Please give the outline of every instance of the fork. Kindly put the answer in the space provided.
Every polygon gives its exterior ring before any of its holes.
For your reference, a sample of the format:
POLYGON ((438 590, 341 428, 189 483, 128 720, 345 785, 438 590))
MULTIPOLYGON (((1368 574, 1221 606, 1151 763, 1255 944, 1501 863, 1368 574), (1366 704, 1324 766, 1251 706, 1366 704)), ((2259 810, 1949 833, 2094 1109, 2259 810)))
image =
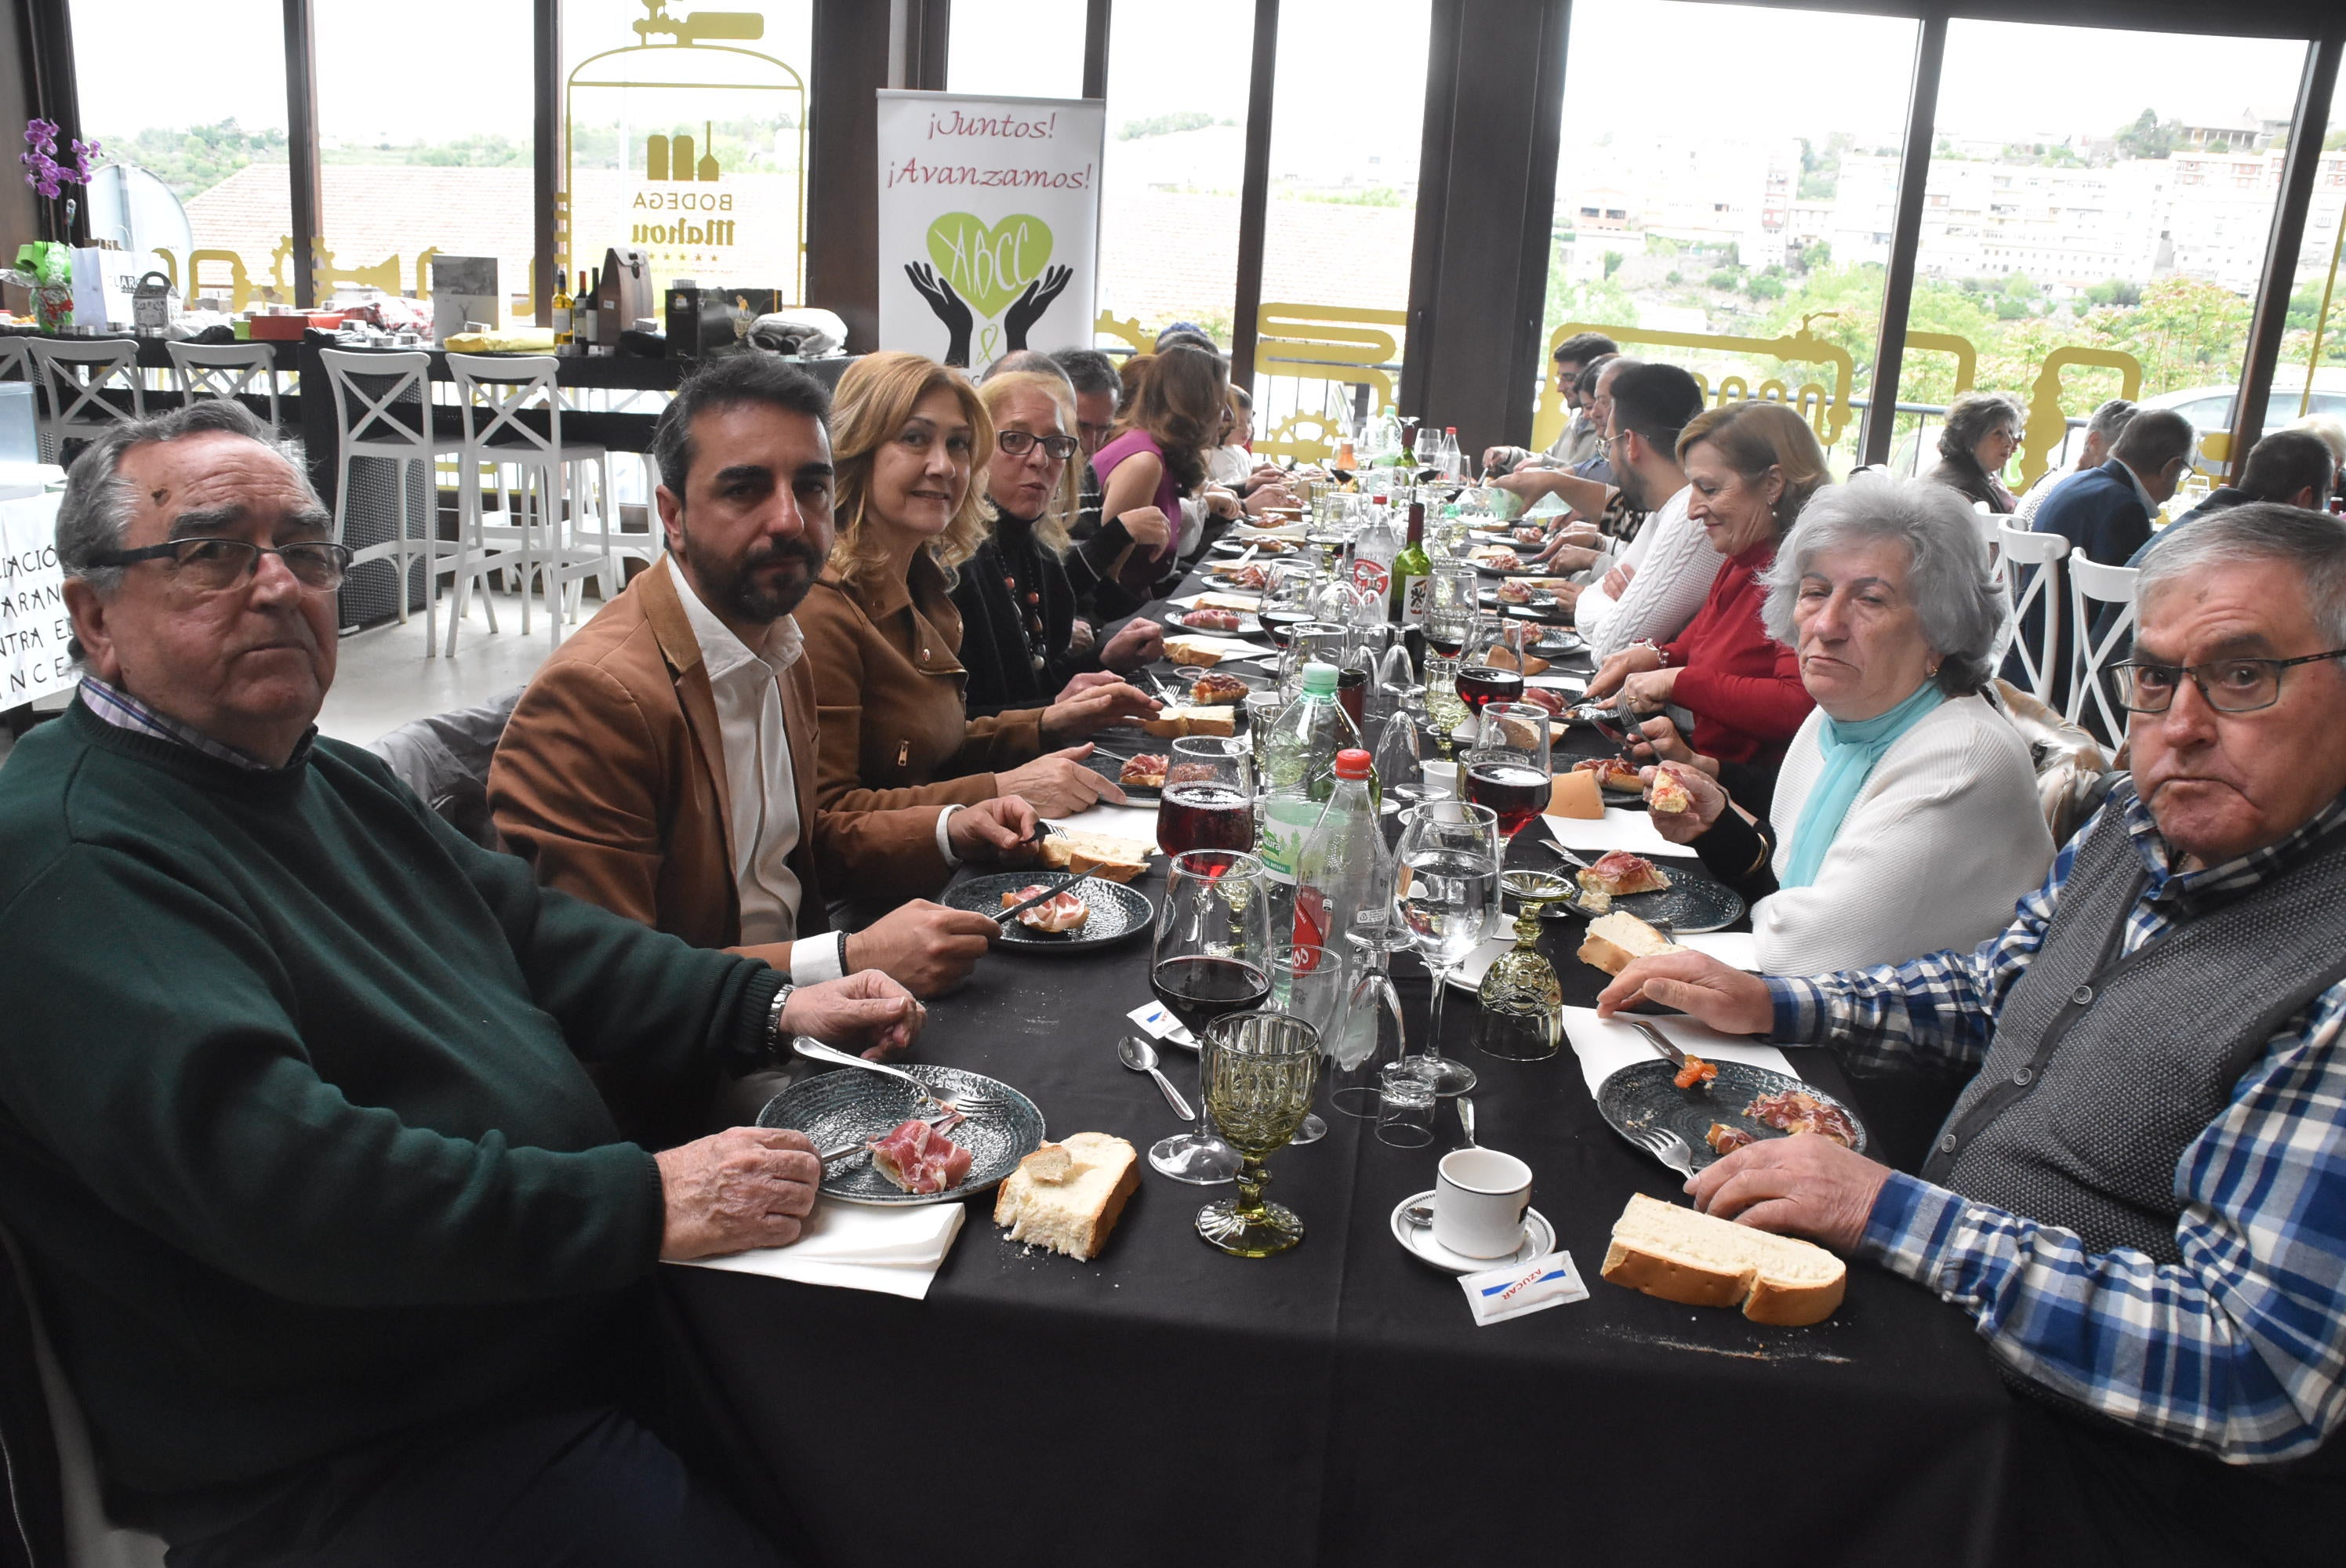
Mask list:
POLYGON ((1643 1131, 1628 1135, 1631 1141, 1646 1150, 1664 1165, 1690 1178, 1696 1175, 1690 1146, 1682 1136, 1666 1128, 1649 1127, 1643 1131))
POLYGON ((911 1086, 922 1102, 965 1115, 992 1105, 991 1097, 970 1090, 959 1093, 950 1099, 940 1097, 929 1084, 913 1074, 835 1048, 806 1036, 793 1036, 792 1048, 801 1057, 839 1065, 855 1067, 895 1078, 911 1086))

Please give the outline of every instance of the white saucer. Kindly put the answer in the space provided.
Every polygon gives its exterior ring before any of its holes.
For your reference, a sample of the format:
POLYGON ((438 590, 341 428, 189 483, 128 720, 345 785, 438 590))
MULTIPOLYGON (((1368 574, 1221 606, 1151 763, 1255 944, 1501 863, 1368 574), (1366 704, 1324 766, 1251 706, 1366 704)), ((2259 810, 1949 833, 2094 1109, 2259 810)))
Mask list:
POLYGON ((1537 1209, 1525 1209, 1523 1241, 1514 1253, 1496 1257, 1474 1258, 1454 1252, 1434 1241, 1432 1225, 1418 1227, 1403 1217, 1403 1210, 1421 1203, 1431 1203, 1436 1195, 1431 1189, 1402 1199, 1390 1217, 1390 1227, 1396 1240, 1421 1261, 1447 1272, 1462 1276, 1528 1261, 1556 1250, 1556 1237, 1549 1221, 1537 1209))

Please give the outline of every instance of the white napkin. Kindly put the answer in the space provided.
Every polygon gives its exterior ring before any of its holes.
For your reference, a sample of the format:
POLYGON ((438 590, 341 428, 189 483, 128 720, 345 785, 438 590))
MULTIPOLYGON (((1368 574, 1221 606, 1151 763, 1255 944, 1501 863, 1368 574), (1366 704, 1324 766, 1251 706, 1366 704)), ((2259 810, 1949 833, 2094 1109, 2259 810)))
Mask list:
POLYGON ((729 1256, 692 1261, 690 1266, 748 1273, 825 1286, 869 1290, 923 1299, 965 1220, 966 1205, 954 1202, 900 1207, 882 1207, 820 1200, 799 1240, 789 1247, 756 1249, 729 1256))
POLYGON ((1645 856, 1687 856, 1689 848, 1666 840, 1652 826, 1649 813, 1608 808, 1600 820, 1574 819, 1548 816, 1544 819, 1558 844, 1582 853, 1600 853, 1621 850, 1645 856))
MULTIPOLYGON (((1221 587, 1214 587, 1168 600, 1168 604, 1185 610, 1197 608, 1211 596, 1218 602, 1234 599, 1243 601, 1250 609, 1260 604, 1260 594, 1255 592, 1221 587)), ((1173 634, 1188 639, 1214 635, 1195 633, 1181 627, 1176 627, 1173 634)))
POLYGON ((1054 825, 1083 831, 1105 834, 1154 846, 1157 840, 1157 810, 1154 805, 1116 805, 1101 800, 1076 816, 1059 819, 1046 819, 1054 825))
POLYGON ((1276 657, 1279 651, 1266 644, 1250 643, 1243 639, 1175 628, 1171 638, 1217 653, 1221 658, 1268 657, 1276 657))
MULTIPOLYGON (((1564 1026, 1593 1096, 1608 1075, 1637 1062, 1660 1059, 1645 1036, 1622 1020, 1600 1021, 1594 1008, 1566 1007, 1562 1011, 1564 1026)), ((1754 1043, 1747 1037, 1720 1034, 1682 1015, 1664 1018, 1646 1017, 1641 1021, 1657 1028, 1682 1050, 1711 1060, 1739 1062, 1799 1077, 1782 1053, 1771 1045, 1754 1043)))

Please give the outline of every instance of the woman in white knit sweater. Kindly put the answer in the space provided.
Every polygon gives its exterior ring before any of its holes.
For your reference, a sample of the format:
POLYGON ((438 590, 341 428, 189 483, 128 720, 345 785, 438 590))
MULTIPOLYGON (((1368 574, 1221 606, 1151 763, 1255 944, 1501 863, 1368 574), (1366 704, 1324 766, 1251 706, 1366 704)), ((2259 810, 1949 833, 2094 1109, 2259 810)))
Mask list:
POLYGON ((1686 763, 1662 765, 1688 789, 1689 809, 1653 815, 1663 836, 1695 848, 1713 871, 1751 899, 1758 957, 1763 972, 1801 975, 1900 962, 1929 952, 1973 947, 2009 923, 2017 899, 2041 882, 2054 857, 2026 743, 1982 695, 2007 608, 1962 497, 1929 482, 1861 475, 1848 485, 1819 492, 1781 548, 1768 578, 1767 628, 1798 651, 1803 682, 1819 704, 1789 747, 1767 823, 1736 808, 1708 774, 1686 763))

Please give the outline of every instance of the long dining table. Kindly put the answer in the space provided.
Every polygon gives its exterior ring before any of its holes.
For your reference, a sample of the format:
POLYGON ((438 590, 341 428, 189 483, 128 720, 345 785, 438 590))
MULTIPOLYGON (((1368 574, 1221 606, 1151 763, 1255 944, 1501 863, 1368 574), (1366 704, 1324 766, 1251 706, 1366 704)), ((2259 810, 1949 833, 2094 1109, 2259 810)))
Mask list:
MULTIPOLYGON (((1327 1110, 1329 1135, 1270 1158, 1271 1189, 1307 1226, 1300 1247, 1260 1261, 1229 1257, 1198 1239, 1192 1217, 1219 1189, 1182 1186, 1148 1169, 1100 1258, 1085 1263, 1004 1241, 982 1196, 923 1300, 689 1268, 662 1271, 668 1369, 688 1447, 719 1471, 771 1530, 811 1561, 847 1567, 942 1552, 978 1563, 1239 1565, 1461 1563, 1478 1561, 1974 1563, 1994 1560, 2012 1403, 1965 1317, 1911 1283, 1853 1261, 1842 1305, 1821 1324, 1788 1329, 1647 1297, 1599 1278, 1611 1226, 1633 1192, 1684 1202, 1680 1177, 1630 1145, 1601 1118, 1569 1044, 1545 1062, 1501 1062, 1474 1050, 1474 999, 1458 993, 1447 1008, 1442 1049, 1474 1067, 1479 1142, 1522 1156, 1535 1173, 1532 1196, 1588 1285, 1588 1298, 1478 1328, 1456 1278, 1419 1261, 1391 1233, 1395 1204, 1433 1186, 1437 1158, 1464 1140, 1446 1102, 1429 1147, 1392 1148, 1364 1121, 1327 1110)), ((1056 1136, 1084 1130, 1118 1134, 1142 1150, 1179 1125, 1151 1082, 1117 1061, 1128 1011, 1150 1001, 1145 933, 1115 948, 1059 956, 996 950, 962 987, 933 1003, 917 1057, 993 1075, 1030 1095, 1056 1136)), ((1552 917, 1542 941, 1571 1005, 1589 1006, 1607 977, 1574 958, 1584 922, 1552 917)), ((1819 1050, 1785 1047, 1797 1073, 1873 1118, 1883 1097, 1819 1050)), ((1429 981, 1413 958, 1392 963, 1413 1041, 1424 1024, 1429 981)), ((1194 1056, 1168 1048, 1169 1074, 1194 1089, 1194 1056)), ((1589 748, 1577 731, 1559 748, 1557 767, 1589 748)), ((1161 897, 1162 860, 1138 889, 1161 897)))

